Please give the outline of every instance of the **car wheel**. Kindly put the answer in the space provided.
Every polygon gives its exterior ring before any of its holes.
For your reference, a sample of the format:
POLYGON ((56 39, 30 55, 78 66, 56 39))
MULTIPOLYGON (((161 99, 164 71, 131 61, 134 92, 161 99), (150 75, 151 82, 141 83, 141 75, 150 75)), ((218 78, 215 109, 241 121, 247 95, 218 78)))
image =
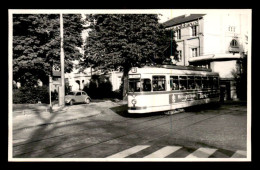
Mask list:
POLYGON ((71 105, 75 104, 74 103, 74 101, 72 100, 68 103, 71 105))
POLYGON ((88 104, 90 103, 90 99, 89 98, 85 98, 85 103, 88 104))

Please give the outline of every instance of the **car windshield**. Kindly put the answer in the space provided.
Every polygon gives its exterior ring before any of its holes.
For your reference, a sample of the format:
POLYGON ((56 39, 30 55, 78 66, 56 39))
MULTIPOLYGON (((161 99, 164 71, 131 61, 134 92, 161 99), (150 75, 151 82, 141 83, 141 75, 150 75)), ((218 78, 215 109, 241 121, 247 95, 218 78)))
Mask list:
POLYGON ((69 92, 68 95, 75 95, 75 92, 69 92))

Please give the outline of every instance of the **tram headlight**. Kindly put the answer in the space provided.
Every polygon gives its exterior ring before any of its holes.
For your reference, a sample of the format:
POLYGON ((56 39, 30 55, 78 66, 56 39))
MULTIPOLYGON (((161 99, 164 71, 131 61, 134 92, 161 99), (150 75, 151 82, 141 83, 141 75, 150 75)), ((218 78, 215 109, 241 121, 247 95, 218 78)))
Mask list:
POLYGON ((134 105, 137 103, 136 99, 134 99, 130 102, 134 105))

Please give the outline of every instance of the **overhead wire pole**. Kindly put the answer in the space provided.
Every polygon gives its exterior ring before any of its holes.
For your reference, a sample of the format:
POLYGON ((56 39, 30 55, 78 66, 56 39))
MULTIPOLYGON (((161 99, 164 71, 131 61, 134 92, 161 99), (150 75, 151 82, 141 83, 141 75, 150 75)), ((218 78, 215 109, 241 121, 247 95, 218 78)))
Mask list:
POLYGON ((49 76, 49 104, 50 114, 52 111, 52 107, 51 94, 51 88, 52 82, 51 73, 49 76))
POLYGON ((61 84, 59 90, 59 106, 64 106, 65 104, 65 87, 64 70, 64 57, 63 40, 63 16, 61 12, 60 14, 60 34, 61 42, 60 46, 61 48, 60 55, 61 71, 61 84))

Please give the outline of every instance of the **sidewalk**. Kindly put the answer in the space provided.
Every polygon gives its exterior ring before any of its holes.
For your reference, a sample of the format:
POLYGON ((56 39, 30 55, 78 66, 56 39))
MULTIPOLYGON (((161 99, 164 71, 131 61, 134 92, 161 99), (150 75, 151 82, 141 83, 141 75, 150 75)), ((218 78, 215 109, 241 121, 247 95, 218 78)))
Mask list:
MULTIPOLYGON (((13 117, 21 115, 25 115, 34 114, 36 112, 50 112, 50 106, 47 104, 26 104, 23 106, 19 104, 20 105, 13 105, 13 117)), ((67 106, 62 106, 64 107, 57 105, 59 104, 53 104, 52 107, 52 112, 60 111, 61 110, 67 106)))
POLYGON ((45 107, 41 105, 35 106, 33 110, 31 106, 31 108, 26 110, 21 110, 15 109, 17 110, 13 112, 12 118, 13 130, 17 130, 27 128, 38 126, 54 124, 54 123, 58 123, 67 122, 75 120, 80 120, 88 117, 91 116, 99 114, 108 108, 116 106, 119 106, 120 104, 110 101, 100 101, 96 102, 93 102, 89 104, 81 104, 70 106, 61 107, 56 104, 53 107, 52 112, 49 112, 49 109, 46 105, 45 107), (98 107, 100 106, 98 105, 102 106, 104 107, 98 107))

